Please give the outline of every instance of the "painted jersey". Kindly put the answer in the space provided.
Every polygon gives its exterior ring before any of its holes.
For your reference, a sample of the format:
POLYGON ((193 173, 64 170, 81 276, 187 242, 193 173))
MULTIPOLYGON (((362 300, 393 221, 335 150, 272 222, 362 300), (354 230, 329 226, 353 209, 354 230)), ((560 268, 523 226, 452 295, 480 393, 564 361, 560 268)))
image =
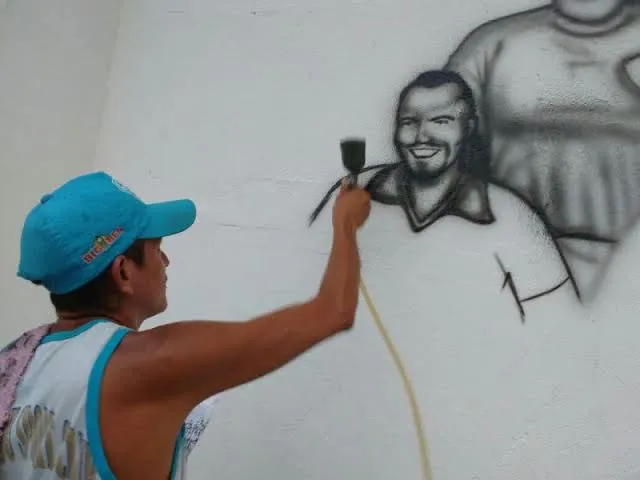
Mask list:
MULTIPOLYGON (((71 331, 54 333, 44 337, 33 358, 17 391, 10 422, 0 452, 0 479, 44 480, 64 478, 72 480, 116 480, 108 464, 102 445, 99 423, 98 401, 103 374, 111 354, 130 330, 106 320, 96 320, 71 331)), ((185 479, 187 451, 183 445, 184 427, 177 440, 171 476, 172 480, 185 479)))

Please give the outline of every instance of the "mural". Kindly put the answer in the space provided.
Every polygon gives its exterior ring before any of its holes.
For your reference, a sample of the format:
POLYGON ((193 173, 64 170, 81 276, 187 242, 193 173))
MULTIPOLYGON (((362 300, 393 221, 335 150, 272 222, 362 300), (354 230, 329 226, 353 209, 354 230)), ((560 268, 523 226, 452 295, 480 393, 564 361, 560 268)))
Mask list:
MULTIPOLYGON (((461 234, 484 235, 502 280, 495 294, 510 293, 520 322, 524 323, 528 303, 567 291, 582 305, 595 299, 615 250, 636 225, 640 214, 640 3, 627 0, 554 0, 548 5, 488 22, 466 35, 440 69, 424 70, 398 92, 392 138, 396 159, 363 167, 363 161, 345 161, 349 151, 364 157, 364 140, 343 142, 341 147, 348 178, 364 185, 380 208, 396 209, 406 220, 409 232, 425 236, 444 219, 459 218, 461 234), (534 258, 544 258, 548 274, 531 268, 534 258)), ((376 310, 373 300, 362 282, 360 291, 403 381, 413 416, 425 480, 432 477, 425 430, 415 392, 399 353, 376 310)), ((342 180, 337 180, 309 217, 314 222, 342 180)))
POLYGON ((534 206, 545 219, 569 266, 583 300, 594 299, 612 254, 638 220, 640 209, 640 11, 638 3, 621 0, 553 0, 551 4, 486 23, 468 34, 450 57, 445 68, 459 73, 471 87, 478 107, 479 130, 487 143, 490 156, 489 174, 496 181, 514 190, 534 206))
MULTIPOLYGON (((525 319, 524 304, 550 294, 565 286, 579 296, 577 287, 563 257, 543 219, 517 194, 491 180, 487 174, 489 159, 484 143, 478 132, 477 110, 470 87, 460 75, 452 71, 430 70, 419 75, 400 92, 397 104, 393 141, 398 160, 393 162, 368 166, 362 169, 359 178, 375 202, 396 208, 403 212, 412 232, 428 235, 428 228, 443 217, 452 215, 463 219, 473 225, 490 231, 503 232, 495 224, 508 224, 515 237, 536 236, 535 240, 527 243, 529 247, 555 258, 555 267, 548 278, 540 279, 529 272, 529 261, 519 261, 515 256, 527 257, 526 252, 513 248, 497 233, 494 242, 495 265, 503 274, 501 289, 507 289, 513 295, 521 320, 525 319)), ((332 187, 311 216, 313 222, 337 186, 339 182, 332 187)))
MULTIPOLYGON (((526 217, 545 226, 534 230, 551 240, 567 275, 552 285, 540 285, 525 292, 518 283, 527 273, 515 275, 499 251, 495 252, 496 263, 504 275, 503 287, 512 293, 522 320, 525 316, 524 304, 552 293, 567 283, 582 304, 594 299, 616 248, 638 221, 640 209, 640 4, 623 0, 554 0, 552 4, 485 23, 468 34, 450 56, 442 71, 427 71, 405 87, 399 95, 393 143, 399 161, 365 167, 362 172, 376 172, 366 185, 374 201, 402 208, 412 231, 420 233, 446 215, 456 215, 480 226, 490 225, 504 216, 505 205, 521 202, 521 208, 535 212, 526 217)), ((310 217, 314 220, 326 203, 336 183, 310 217)))

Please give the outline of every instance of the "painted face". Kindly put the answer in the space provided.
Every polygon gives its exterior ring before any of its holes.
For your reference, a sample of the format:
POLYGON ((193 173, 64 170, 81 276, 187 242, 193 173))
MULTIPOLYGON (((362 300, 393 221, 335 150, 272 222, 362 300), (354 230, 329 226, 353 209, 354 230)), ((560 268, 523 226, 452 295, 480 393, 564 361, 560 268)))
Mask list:
POLYGON ((588 23, 605 21, 616 14, 627 0, 553 0, 555 7, 565 16, 578 21, 588 23))
POLYGON ((400 155, 409 168, 410 173, 415 179, 428 181, 439 176, 455 163, 458 153, 468 131, 468 110, 464 101, 460 97, 460 88, 454 84, 447 84, 433 88, 416 87, 409 91, 399 108, 395 136, 400 155))

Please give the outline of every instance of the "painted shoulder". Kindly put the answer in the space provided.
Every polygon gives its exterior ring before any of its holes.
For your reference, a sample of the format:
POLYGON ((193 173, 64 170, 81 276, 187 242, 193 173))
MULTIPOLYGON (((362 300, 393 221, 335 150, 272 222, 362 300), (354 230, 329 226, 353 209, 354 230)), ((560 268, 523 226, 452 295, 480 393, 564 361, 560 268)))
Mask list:
POLYGON ((526 35, 529 31, 537 29, 542 25, 545 24, 553 13, 552 6, 544 6, 537 8, 501 17, 495 19, 484 23, 474 29, 464 37, 460 44, 451 56, 450 62, 459 55, 464 55, 465 51, 485 48, 489 48, 498 44, 505 38, 513 38, 514 35, 526 35))
POLYGON ((504 186, 494 183, 489 183, 487 189, 487 193, 491 209, 494 215, 499 222, 502 220, 514 221, 520 223, 525 222, 531 224, 537 224, 542 225, 544 222, 543 216, 528 202, 520 195, 516 192, 504 186))

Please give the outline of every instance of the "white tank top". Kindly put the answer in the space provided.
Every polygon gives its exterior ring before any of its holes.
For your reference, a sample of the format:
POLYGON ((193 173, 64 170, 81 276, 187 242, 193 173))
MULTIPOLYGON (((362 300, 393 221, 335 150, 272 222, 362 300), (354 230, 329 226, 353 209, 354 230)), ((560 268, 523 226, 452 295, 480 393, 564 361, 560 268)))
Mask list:
MULTIPOLYGON (((43 480, 57 480, 61 478, 72 480, 116 480, 108 464, 102 444, 98 412, 99 392, 104 371, 111 354, 130 330, 107 320, 96 320, 69 331, 53 333, 45 337, 37 349, 17 390, 10 423, 0 449, 0 479, 43 480)), ((170 480, 182 480, 186 478, 186 462, 188 451, 184 446, 184 426, 177 439, 170 480)))

